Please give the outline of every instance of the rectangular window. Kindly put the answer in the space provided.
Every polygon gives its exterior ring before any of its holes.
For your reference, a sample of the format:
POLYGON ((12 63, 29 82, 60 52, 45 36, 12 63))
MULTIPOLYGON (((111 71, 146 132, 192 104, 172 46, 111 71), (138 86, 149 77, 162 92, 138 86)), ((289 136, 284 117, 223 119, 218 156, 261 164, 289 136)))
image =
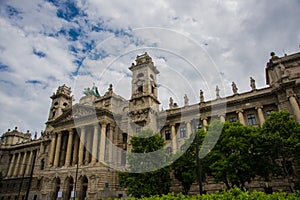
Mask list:
POLYGON ((171 135, 170 130, 166 130, 165 133, 165 140, 171 140, 171 135))
POLYGON ((248 123, 250 126, 258 124, 257 123, 255 117, 255 115, 253 114, 249 114, 247 115, 248 123))
POLYGON ((181 127, 180 130, 180 138, 186 137, 186 127, 181 127))
POLYGON ((235 117, 231 117, 230 119, 229 117, 229 122, 236 122, 237 120, 237 118, 235 117))
POLYGON ((270 116, 271 112, 275 112, 272 110, 267 110, 266 113, 267 118, 270 116))
POLYGON ((141 127, 137 127, 136 129, 136 133, 140 133, 141 131, 141 127))

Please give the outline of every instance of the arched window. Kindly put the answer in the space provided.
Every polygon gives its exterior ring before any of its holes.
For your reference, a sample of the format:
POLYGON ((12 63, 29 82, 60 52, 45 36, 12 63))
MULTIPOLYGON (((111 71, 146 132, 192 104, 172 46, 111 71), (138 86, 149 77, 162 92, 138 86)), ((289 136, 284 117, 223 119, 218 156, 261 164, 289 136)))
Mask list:
POLYGON ((144 76, 144 74, 143 73, 139 73, 137 76, 137 78, 140 78, 144 76))

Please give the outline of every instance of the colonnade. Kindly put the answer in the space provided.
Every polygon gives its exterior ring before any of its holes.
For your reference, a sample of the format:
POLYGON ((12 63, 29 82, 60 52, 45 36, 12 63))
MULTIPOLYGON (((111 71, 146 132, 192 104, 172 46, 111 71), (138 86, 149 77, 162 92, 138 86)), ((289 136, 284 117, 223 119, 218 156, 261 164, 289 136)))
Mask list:
MULTIPOLYGON (((175 153, 178 151, 177 137, 176 124, 172 122, 169 126, 171 130, 171 140, 172 152, 175 153)), ((257 117, 256 120, 258 125, 262 125, 265 121, 266 120, 263 108, 263 106, 261 105, 254 108, 253 109, 251 113, 252 113, 257 117)), ((300 122, 300 110, 295 96, 291 95, 289 98, 289 101, 294 113, 296 120, 300 122)), ((245 119, 246 116, 243 115, 245 115, 244 110, 238 110, 236 111, 237 117, 237 121, 244 125, 248 125, 248 124, 245 119)), ((199 119, 202 125, 203 130, 206 131, 208 124, 208 118, 206 117, 202 117, 199 119)), ((192 131, 192 126, 191 128, 192 120, 188 120, 185 122, 187 133, 187 137, 189 137, 189 135, 192 131)), ((226 121, 225 113, 223 114, 218 115, 219 119, 222 123, 226 121)))
POLYGON ((17 152, 11 155, 12 157, 9 166, 7 174, 7 177, 17 177, 30 176, 31 168, 32 167, 33 153, 34 150, 26 150, 28 151, 18 152, 17 152))
POLYGON ((75 129, 69 129, 64 131, 56 132, 52 134, 51 139, 50 149, 48 161, 48 166, 52 166, 57 167, 64 166, 68 167, 75 164, 84 165, 90 163, 94 164, 98 162, 105 162, 112 159, 111 150, 111 145, 107 145, 106 138, 108 137, 112 142, 114 139, 114 133, 113 135, 114 127, 110 124, 103 122, 99 124, 98 123, 91 125, 83 126, 79 128, 75 129))

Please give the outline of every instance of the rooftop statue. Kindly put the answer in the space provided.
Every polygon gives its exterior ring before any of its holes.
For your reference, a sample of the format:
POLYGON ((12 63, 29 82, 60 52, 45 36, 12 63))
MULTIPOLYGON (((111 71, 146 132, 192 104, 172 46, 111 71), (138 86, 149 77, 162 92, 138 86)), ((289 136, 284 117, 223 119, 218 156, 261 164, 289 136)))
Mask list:
POLYGON ((96 86, 95 87, 95 83, 92 88, 91 90, 88 86, 88 88, 84 88, 84 89, 83 93, 87 96, 92 95, 96 97, 100 97, 100 95, 96 86))

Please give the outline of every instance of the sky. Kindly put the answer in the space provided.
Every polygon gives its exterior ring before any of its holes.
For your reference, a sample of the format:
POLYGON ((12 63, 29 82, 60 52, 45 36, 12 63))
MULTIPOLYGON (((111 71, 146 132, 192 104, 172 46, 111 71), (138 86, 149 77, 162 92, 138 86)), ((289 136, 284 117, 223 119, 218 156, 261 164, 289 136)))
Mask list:
POLYGON ((136 56, 147 52, 152 58, 155 65, 159 71, 158 80, 160 108, 167 110, 170 96, 182 107, 184 94, 188 94, 190 104, 199 103, 199 90, 203 89, 205 100, 214 100, 216 84, 220 89, 221 97, 232 96, 231 81, 236 83, 239 93, 250 91, 249 77, 253 77, 256 81, 257 88, 267 87, 265 80, 265 67, 270 57, 270 52, 274 51, 279 56, 299 52, 300 36, 300 0, 280 0, 268 1, 250 0, 246 1, 232 0, 211 0, 207 1, 197 0, 184 1, 176 0, 143 1, 139 0, 124 1, 120 0, 79 0, 75 1, 59 0, 0 0, 0 135, 16 126, 20 131, 41 132, 45 127, 51 102, 50 96, 61 85, 65 84, 71 87, 76 104, 83 95, 82 89, 96 85, 101 96, 107 91, 109 84, 113 84, 114 92, 129 100, 131 92, 131 72, 128 68, 135 62, 136 56))

